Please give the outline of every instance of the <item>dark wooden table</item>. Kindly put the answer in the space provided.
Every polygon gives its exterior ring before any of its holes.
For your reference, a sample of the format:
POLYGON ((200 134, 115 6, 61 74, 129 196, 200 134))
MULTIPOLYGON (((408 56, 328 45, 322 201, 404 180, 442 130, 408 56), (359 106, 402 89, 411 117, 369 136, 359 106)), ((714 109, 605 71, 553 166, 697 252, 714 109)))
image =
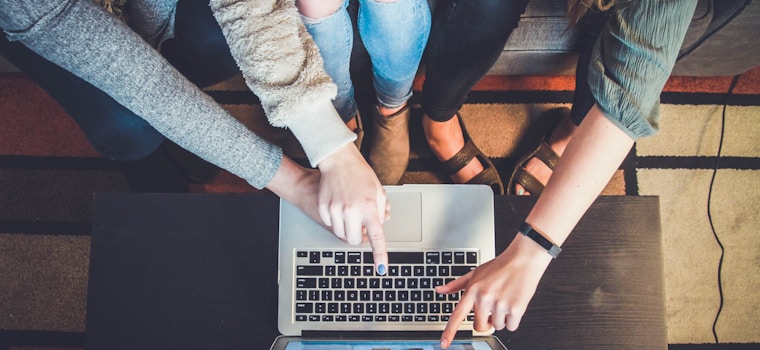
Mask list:
MULTIPOLYGON (((277 234, 278 199, 272 195, 240 194, 114 194, 96 194, 93 217, 86 331, 86 349, 267 349, 278 333, 276 326, 277 234)), ((556 349, 667 349, 665 321, 659 206, 657 197, 601 197, 592 206, 563 247, 563 254, 550 265, 517 333, 501 331, 496 334, 511 350, 556 349)), ((515 233, 515 229, 533 205, 534 197, 495 197, 497 253, 504 249, 515 233)))

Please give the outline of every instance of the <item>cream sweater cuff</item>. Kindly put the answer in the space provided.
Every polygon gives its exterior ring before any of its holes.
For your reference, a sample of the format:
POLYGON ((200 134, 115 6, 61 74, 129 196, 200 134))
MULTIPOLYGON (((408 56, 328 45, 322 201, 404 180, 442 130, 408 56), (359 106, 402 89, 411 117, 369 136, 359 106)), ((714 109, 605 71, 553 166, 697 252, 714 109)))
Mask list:
POLYGON ((309 104, 298 109, 298 115, 292 116, 286 125, 300 142, 312 167, 315 167, 324 159, 337 149, 355 140, 357 136, 347 128, 335 109, 330 100, 325 99, 318 102, 309 104))

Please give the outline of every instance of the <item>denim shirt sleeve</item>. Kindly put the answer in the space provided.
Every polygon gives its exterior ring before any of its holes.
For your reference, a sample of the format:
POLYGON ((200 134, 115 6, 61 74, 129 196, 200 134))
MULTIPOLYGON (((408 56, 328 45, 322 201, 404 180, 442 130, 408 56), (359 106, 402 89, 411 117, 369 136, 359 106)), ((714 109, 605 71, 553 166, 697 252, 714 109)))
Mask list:
POLYGON ((607 23, 595 45, 591 57, 588 81, 592 92, 601 111, 614 123, 633 139, 654 135, 659 131, 659 97, 676 61, 677 55, 695 10, 697 0, 631 0, 616 3, 616 10, 607 23))

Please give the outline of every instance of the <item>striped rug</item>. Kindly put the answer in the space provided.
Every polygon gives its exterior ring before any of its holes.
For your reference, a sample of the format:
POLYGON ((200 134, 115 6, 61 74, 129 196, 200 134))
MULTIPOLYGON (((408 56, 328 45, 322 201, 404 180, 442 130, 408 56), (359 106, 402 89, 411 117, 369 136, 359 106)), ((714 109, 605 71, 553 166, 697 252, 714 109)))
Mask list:
MULTIPOLYGON (((603 195, 658 195, 661 199, 667 320, 670 349, 713 349, 716 334, 722 349, 751 349, 760 343, 760 146, 760 67, 741 75, 730 97, 727 93, 733 77, 672 77, 662 95, 662 133, 638 142, 605 190, 603 195), (722 140, 721 156, 716 158, 722 140)), ((92 149, 77 126, 56 103, 28 78, 18 73, 0 74, 0 349, 78 349, 83 348, 92 192, 129 190, 124 179, 112 163, 92 149)), ((489 76, 480 82, 461 111, 471 136, 507 179, 518 156, 546 129, 542 112, 558 106, 570 106, 574 77, 511 77, 489 76)), ((304 157, 288 132, 270 127, 264 119, 258 101, 238 77, 207 89, 208 93, 252 129, 284 147, 296 160, 304 157)), ((448 181, 422 140, 419 123, 412 123, 412 158, 403 183, 436 183, 448 181)), ((222 172, 212 183, 192 186, 194 192, 257 192, 230 173, 222 172)))

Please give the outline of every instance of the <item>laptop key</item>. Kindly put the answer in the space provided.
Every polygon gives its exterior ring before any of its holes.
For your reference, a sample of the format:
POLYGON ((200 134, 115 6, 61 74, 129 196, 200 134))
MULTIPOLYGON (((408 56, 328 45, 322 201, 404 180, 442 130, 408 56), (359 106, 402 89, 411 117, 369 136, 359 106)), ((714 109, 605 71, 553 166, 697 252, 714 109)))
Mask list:
POLYGON ((362 253, 360 252, 348 252, 347 255, 347 260, 348 264, 360 264, 361 262, 362 253))
POLYGON ((451 275, 454 276, 462 276, 468 273, 475 268, 475 266, 463 265, 459 265, 455 266, 451 266, 451 275))
POLYGON ((315 278, 297 278, 296 281, 296 287, 299 288, 316 288, 317 284, 317 279, 315 278))
POLYGON ((296 275, 299 276, 321 276, 324 274, 323 271, 323 266, 315 265, 312 266, 308 265, 298 265, 296 269, 296 275))
POLYGON ((314 306, 314 312, 319 314, 323 314, 326 313, 326 304, 324 303, 315 303, 314 306))
POLYGON ((296 303, 296 313, 301 314, 305 314, 312 313, 314 309, 313 307, 313 303, 296 303))
POLYGON ((425 260, 424 254, 421 252, 388 252, 389 264, 423 264, 425 260))

